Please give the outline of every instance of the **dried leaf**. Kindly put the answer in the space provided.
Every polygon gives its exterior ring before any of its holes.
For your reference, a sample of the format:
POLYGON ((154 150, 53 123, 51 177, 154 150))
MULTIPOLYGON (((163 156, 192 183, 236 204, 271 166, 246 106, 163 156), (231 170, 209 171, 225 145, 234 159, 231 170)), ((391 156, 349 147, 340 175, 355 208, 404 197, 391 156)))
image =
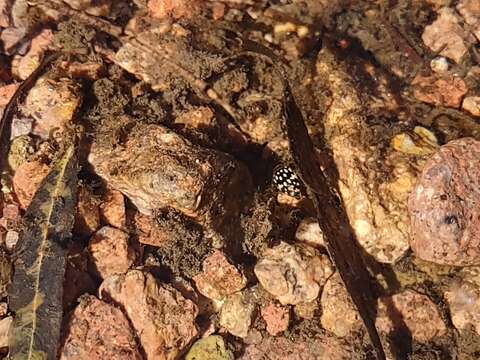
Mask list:
POLYGON ((47 176, 36 193, 25 215, 25 225, 20 239, 13 280, 9 290, 10 307, 16 313, 10 332, 10 359, 19 360, 56 359, 62 316, 62 306, 63 286, 66 258, 66 243, 70 238, 74 220, 74 211, 76 202, 77 172, 77 161, 75 153, 75 147, 72 143, 66 150, 64 154, 47 176))

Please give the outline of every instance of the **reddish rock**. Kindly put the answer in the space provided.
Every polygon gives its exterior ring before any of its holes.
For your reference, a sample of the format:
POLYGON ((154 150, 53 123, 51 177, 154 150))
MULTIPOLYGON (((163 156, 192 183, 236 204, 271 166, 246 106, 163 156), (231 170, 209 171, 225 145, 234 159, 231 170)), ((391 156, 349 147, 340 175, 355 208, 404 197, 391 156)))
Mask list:
POLYGON ((99 207, 96 200, 88 189, 84 187, 80 187, 78 194, 78 198, 77 205, 74 228, 74 233, 79 236, 89 236, 95 232, 100 226, 100 214, 99 207))
POLYGON ((113 275, 106 279, 102 284, 99 291, 103 299, 109 299, 120 305, 125 311, 138 336, 140 343, 146 354, 147 360, 171 360, 175 359, 197 334, 195 319, 198 313, 197 306, 191 301, 184 298, 178 291, 167 285, 159 284, 151 274, 136 270, 131 270, 125 275, 113 275))
POLYGON ((418 74, 411 83, 414 95, 418 100, 428 103, 441 106, 453 107, 457 108, 460 106, 463 96, 467 93, 468 89, 464 81, 461 79, 452 75, 447 75, 443 77, 438 77, 437 75, 429 76, 425 76, 418 74))
POLYGON ((23 56, 15 56, 12 65, 12 73, 19 78, 23 80, 27 79, 30 74, 40 65, 41 58, 43 57, 43 54, 53 42, 53 34, 51 30, 47 29, 41 31, 38 35, 33 38, 28 53, 23 56))
POLYGON ((88 254, 80 244, 74 244, 69 250, 67 258, 64 281, 63 304, 65 309, 70 308, 72 304, 77 303, 77 299, 82 295, 87 294, 94 294, 96 291, 98 286, 96 282, 88 272, 88 267, 89 263, 88 254))
POLYGON ((439 52, 440 55, 447 57, 459 64, 468 50, 465 41, 469 34, 465 31, 461 25, 462 20, 460 16, 457 15, 453 9, 445 7, 438 11, 438 17, 432 24, 426 27, 422 35, 422 39, 427 47, 428 47, 434 52, 439 52))
POLYGON ((104 223, 119 229, 124 229, 126 225, 126 213, 124 196, 121 192, 114 190, 108 190, 101 205, 100 209, 101 213, 101 217, 104 223))
POLYGON ((91 81, 97 80, 101 77, 106 74, 106 69, 105 65, 100 63, 94 62, 65 62, 60 65, 74 78, 80 78, 87 79, 91 81))
POLYGON ((441 147, 439 151, 428 160, 409 198, 409 210, 411 222, 411 247, 415 254, 421 259, 447 265, 466 266, 480 264, 480 194, 478 190, 480 186, 480 142, 472 138, 464 138, 452 141, 441 147))
POLYGON ((9 27, 4 29, 0 33, 0 40, 3 44, 4 49, 6 54, 11 55, 14 51, 17 44, 23 39, 26 34, 26 28, 9 27))
POLYGON ((63 129, 67 124, 71 122, 75 113, 80 105, 82 100, 79 83, 75 82, 68 78, 52 79, 44 76, 40 78, 29 92, 21 109, 25 115, 30 116, 35 120, 33 132, 38 135, 44 138, 48 137, 51 131, 63 129))
POLYGON ((148 8, 152 17, 162 19, 170 17, 177 19, 180 18, 192 18, 200 9, 202 1, 200 0, 148 0, 148 8))
POLYGON ((215 125, 215 115, 213 111, 208 107, 198 107, 194 109, 182 114, 175 119, 175 124, 183 124, 190 127, 200 130, 205 129, 209 129, 215 125))
POLYGON ((3 114, 3 111, 6 105, 7 105, 11 98, 13 96, 19 85, 14 83, 15 84, 11 84, 0 87, 0 116, 4 115, 3 114))
POLYGON ((166 243, 170 238, 169 234, 162 230, 162 228, 158 225, 153 217, 149 216, 136 212, 134 215, 134 222, 139 243, 158 247, 166 243))
POLYGON ((327 336, 318 336, 308 339, 291 339, 284 337, 266 337, 258 343, 246 346, 245 351, 238 360, 333 360, 348 360, 355 359, 356 351, 340 340, 327 336))
POLYGON ((112 0, 64 0, 68 5, 75 9, 84 11, 89 14, 95 16, 100 16, 107 17, 111 12, 112 0))
POLYGON ((203 271, 193 278, 199 292, 206 297, 210 299, 220 300, 227 296, 243 289, 246 284, 246 278, 240 273, 236 267, 229 262, 225 255, 220 251, 216 251, 204 260, 203 265, 203 271))
POLYGON ((12 25, 11 20, 9 14, 13 1, 14 0, 0 0, 0 27, 6 28, 12 25))
POLYGON ((65 333, 65 340, 60 359, 63 360, 73 360, 96 359, 141 360, 143 358, 135 340, 135 336, 129 322, 121 310, 112 305, 108 304, 97 299, 93 296, 86 296, 81 299, 79 304, 74 311, 68 323, 65 333))
POLYGON ((46 165, 38 161, 32 161, 30 162, 25 162, 18 167, 13 178, 13 187, 19 203, 22 209, 26 209, 30 203, 41 182, 45 178, 49 171, 49 167, 46 165))
POLYGON ((333 272, 331 264, 328 258, 309 246, 293 246, 283 242, 281 244, 270 249, 267 249, 256 265, 254 270, 257 277, 262 286, 271 294, 284 305, 289 304, 297 304, 303 302, 309 302, 314 300, 318 297, 320 289, 333 272))
POLYGON ((446 327, 435 305, 427 296, 408 290, 390 297, 384 297, 379 299, 377 313, 376 326, 378 330, 387 334, 396 331, 407 330, 412 336, 416 340, 420 342, 427 342, 446 333, 446 327), (399 329, 398 324, 404 325, 406 329, 399 329))
POLYGON ((261 309, 261 316, 265 321, 267 325, 267 331, 270 335, 274 336, 288 329, 289 322, 290 318, 290 310, 286 307, 278 306, 273 303, 271 303, 261 309))
POLYGON ((129 246, 129 238, 128 234, 118 229, 106 226, 95 233, 90 240, 88 248, 92 261, 100 277, 104 279, 113 274, 125 274, 135 261, 135 253, 129 246))
POLYGON ((470 29, 477 39, 480 39, 480 2, 477 0, 460 0, 457 5, 456 8, 465 21, 469 26, 470 29))

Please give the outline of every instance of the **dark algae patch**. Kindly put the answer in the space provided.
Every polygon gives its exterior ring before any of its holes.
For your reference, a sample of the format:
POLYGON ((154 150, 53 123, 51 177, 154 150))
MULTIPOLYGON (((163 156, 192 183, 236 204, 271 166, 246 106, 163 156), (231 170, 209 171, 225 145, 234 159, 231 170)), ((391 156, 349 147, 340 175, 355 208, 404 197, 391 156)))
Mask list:
POLYGON ((169 240, 154 251, 160 262, 160 264, 170 270, 173 274, 185 276, 191 278, 200 272, 203 260, 207 256, 211 250, 211 244, 204 238, 202 229, 196 224, 172 209, 164 209, 156 215, 155 219, 156 225, 160 228, 162 232, 166 233, 169 240))

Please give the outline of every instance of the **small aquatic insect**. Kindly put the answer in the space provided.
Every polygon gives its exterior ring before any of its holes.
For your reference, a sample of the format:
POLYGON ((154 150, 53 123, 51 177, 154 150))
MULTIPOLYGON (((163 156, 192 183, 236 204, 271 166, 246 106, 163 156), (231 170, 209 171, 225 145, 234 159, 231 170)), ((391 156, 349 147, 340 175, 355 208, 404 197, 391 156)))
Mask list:
POLYGON ((301 182, 296 174, 293 169, 287 166, 280 165, 275 168, 273 172, 273 182, 276 186, 279 191, 293 197, 297 198, 301 197, 301 182))

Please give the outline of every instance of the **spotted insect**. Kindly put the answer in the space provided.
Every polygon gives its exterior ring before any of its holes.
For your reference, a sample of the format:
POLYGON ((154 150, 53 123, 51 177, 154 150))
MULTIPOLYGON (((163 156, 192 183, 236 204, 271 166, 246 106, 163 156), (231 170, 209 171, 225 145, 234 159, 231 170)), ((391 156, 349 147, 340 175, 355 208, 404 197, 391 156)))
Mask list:
POLYGON ((286 166, 280 165, 275 168, 273 172, 273 182, 276 186, 279 191, 288 195, 296 198, 300 198, 302 193, 302 187, 301 182, 299 178, 294 171, 294 170, 286 166))

